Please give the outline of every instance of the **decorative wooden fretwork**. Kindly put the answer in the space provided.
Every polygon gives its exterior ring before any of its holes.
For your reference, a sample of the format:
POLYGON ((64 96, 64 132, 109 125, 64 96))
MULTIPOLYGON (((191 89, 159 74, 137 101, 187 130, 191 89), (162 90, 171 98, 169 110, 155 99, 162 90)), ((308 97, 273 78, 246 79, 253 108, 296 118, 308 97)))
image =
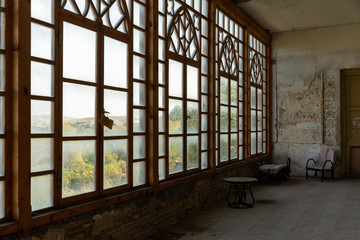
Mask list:
POLYGON ((70 11, 85 18, 95 21, 101 19, 104 25, 111 28, 126 34, 129 34, 129 29, 130 17, 128 7, 125 0, 62 0, 61 7, 66 10, 70 11))
POLYGON ((223 46, 220 55, 220 71, 226 72, 236 76, 238 71, 237 64, 237 52, 235 47, 237 43, 234 44, 232 39, 228 36, 223 42, 223 46))
POLYGON ((250 82, 253 83, 260 85, 262 84, 263 69, 263 65, 260 57, 258 53, 253 52, 253 55, 250 62, 250 82))
MULTIPOLYGON (((192 18, 189 12, 185 7, 181 7, 175 14, 172 22, 170 28, 168 36, 170 36, 168 41, 168 49, 173 52, 191 59, 198 61, 199 59, 199 49, 200 49, 196 31, 199 31, 199 20, 200 22, 199 16, 194 13, 192 18)), ((168 14, 172 15, 172 8, 170 8, 170 12, 168 8, 168 14)))

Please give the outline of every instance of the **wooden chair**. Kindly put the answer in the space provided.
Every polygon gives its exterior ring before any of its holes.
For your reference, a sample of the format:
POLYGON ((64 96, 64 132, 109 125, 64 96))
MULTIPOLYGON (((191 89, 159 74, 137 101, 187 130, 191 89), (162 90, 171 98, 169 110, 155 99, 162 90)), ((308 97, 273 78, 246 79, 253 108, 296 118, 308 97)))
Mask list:
POLYGON ((328 147, 326 147, 320 151, 318 158, 315 160, 312 158, 309 159, 306 164, 306 179, 311 178, 318 178, 318 172, 322 173, 321 174, 322 183, 325 177, 325 172, 329 172, 330 174, 330 179, 331 177, 333 181, 334 179, 334 159, 335 153, 334 155, 334 150, 328 147), (315 175, 311 176, 309 175, 309 171, 313 171, 315 175))
POLYGON ((259 169, 259 181, 262 182, 266 180, 277 180, 279 184, 281 180, 289 180, 291 170, 290 167, 291 163, 291 159, 289 158, 288 157, 286 165, 284 164, 265 164, 260 166, 259 169))

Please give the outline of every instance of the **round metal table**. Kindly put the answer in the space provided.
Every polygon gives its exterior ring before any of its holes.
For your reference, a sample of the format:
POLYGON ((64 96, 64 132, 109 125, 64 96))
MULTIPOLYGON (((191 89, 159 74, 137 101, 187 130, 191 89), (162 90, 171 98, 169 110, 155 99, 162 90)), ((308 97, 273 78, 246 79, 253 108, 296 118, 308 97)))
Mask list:
POLYGON ((252 183, 257 182, 257 178, 245 177, 230 177, 222 179, 224 180, 224 181, 229 183, 229 188, 227 196, 227 201, 230 207, 237 208, 251 208, 254 206, 255 200, 254 196, 252 192, 251 185, 252 183), (250 194, 250 197, 247 198, 247 190, 250 194))

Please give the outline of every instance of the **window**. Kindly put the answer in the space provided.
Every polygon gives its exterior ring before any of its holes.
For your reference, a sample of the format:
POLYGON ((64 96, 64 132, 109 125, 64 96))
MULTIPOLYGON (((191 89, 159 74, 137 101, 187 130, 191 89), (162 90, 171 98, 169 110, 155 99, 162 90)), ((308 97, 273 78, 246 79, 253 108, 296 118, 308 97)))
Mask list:
POLYGON ((9 14, 4 1, 0 1, 0 222, 7 217, 6 215, 8 202, 9 196, 5 195, 10 191, 7 191, 9 185, 8 182, 8 177, 6 173, 8 168, 8 162, 10 151, 5 149, 9 149, 8 145, 9 141, 7 136, 10 122, 9 121, 8 104, 7 100, 9 99, 7 90, 9 81, 9 70, 7 73, 8 66, 7 62, 8 62, 9 51, 6 49, 9 49, 7 38, 8 29, 9 21, 9 14))
POLYGON ((242 160, 244 148, 243 131, 244 108, 243 85, 243 30, 241 26, 230 18, 220 10, 216 9, 216 52, 216 66, 215 64, 216 77, 216 151, 217 165, 219 165, 233 161, 242 160))
POLYGON ((256 155, 267 153, 267 105, 268 107, 267 98, 267 70, 266 66, 267 62, 266 57, 266 46, 253 36, 249 34, 249 71, 250 93, 250 150, 251 156, 256 155))
POLYGON ((31 123, 31 197, 32 211, 42 210, 82 199, 124 191, 147 184, 146 131, 146 38, 146 1, 131 1, 119 0, 106 2, 102 1, 63 1, 59 7, 54 1, 42 0, 32 0, 31 5, 31 123), (108 124, 113 121, 112 127, 108 124), (99 25, 100 20, 103 24, 99 25))
POLYGON ((159 128, 159 181, 208 168, 208 99, 208 2, 199 0, 182 2, 173 0, 158 2, 158 68, 159 128))

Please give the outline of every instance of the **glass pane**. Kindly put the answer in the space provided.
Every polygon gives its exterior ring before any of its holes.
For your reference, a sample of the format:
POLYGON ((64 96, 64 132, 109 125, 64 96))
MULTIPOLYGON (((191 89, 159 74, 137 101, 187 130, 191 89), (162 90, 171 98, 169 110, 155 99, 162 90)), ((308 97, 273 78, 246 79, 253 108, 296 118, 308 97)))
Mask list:
POLYGON ((202 114, 201 117, 201 131, 207 131, 208 127, 207 129, 207 116, 206 114, 202 114))
POLYGON ((183 102, 179 100, 174 100, 170 99, 169 102, 169 133, 172 134, 180 134, 182 133, 183 125, 183 108, 182 106, 183 102))
POLYGON ((208 46, 208 40, 205 38, 201 38, 201 46, 202 44, 201 49, 201 53, 206 56, 208 56, 208 49, 209 51, 208 46))
POLYGON ((259 131, 263 130, 262 127, 262 121, 263 123, 262 118, 262 112, 260 111, 258 112, 257 121, 258 123, 257 130, 261 130, 259 131))
POLYGON ((239 100, 242 101, 243 99, 243 88, 241 87, 239 87, 239 100))
POLYGON ((237 108, 232 107, 231 110, 231 131, 235 131, 239 130, 236 128, 238 127, 237 120, 238 119, 237 115, 238 117, 237 112, 237 108))
POLYGON ((180 172, 183 170, 183 142, 182 137, 170 137, 169 140, 169 173, 171 174, 175 173, 180 172))
POLYGON ((257 118, 256 111, 257 110, 252 110, 251 113, 251 131, 256 131, 257 127, 256 129, 256 123, 257 121, 256 116, 257 118))
POLYGON ((64 198, 85 193, 95 191, 95 163, 96 155, 95 151, 96 147, 96 140, 86 140, 84 141, 67 141, 63 142, 62 170, 62 197, 64 198))
POLYGON ((138 83, 134 82, 133 85, 133 95, 134 93, 133 101, 133 105, 138 106, 145 106, 146 102, 146 97, 145 93, 146 89, 145 88, 145 84, 138 83))
POLYGON ((31 101, 31 133, 53 133, 54 131, 54 121, 53 123, 54 117, 53 113, 54 109, 53 102, 48 101, 32 100, 31 101))
POLYGON ((95 136, 95 102, 96 104, 95 95, 95 87, 86 86, 82 85, 67 83, 63 83, 63 136, 95 136))
POLYGON ((206 169, 208 166, 208 161, 207 152, 202 152, 201 155, 201 169, 206 169))
POLYGON ((158 155, 161 156, 165 156, 165 135, 159 135, 158 150, 159 151, 158 155))
POLYGON ((231 81, 231 87, 230 91, 231 97, 231 105, 236 106, 238 102, 237 93, 238 85, 237 87, 237 82, 232 80, 231 81))
POLYGON ((158 98, 159 104, 159 108, 165 108, 165 88, 161 87, 159 87, 159 94, 158 98))
POLYGON ((199 82, 198 69, 191 66, 187 66, 187 96, 189 99, 193 99, 198 100, 198 88, 199 82))
POLYGON ((42 63, 33 61, 31 63, 31 93, 32 95, 45 96, 53 97, 54 95, 54 66, 52 65, 42 63))
POLYGON ((133 78, 136 79, 141 80, 145 80, 146 71, 146 67, 145 58, 136 56, 134 56, 133 59, 133 78))
POLYGON ((165 159, 159 159, 159 180, 161 180, 165 179, 166 175, 166 170, 165 159))
POLYGON ((51 138, 32 138, 31 141, 31 172, 36 172, 40 171, 53 170, 54 168, 54 154, 53 156, 54 148, 54 140, 51 138))
POLYGON ((104 37, 104 84, 110 86, 118 87, 127 88, 128 84, 128 45, 120 41, 108 37, 104 37))
POLYGON ((224 104, 228 104, 228 98, 229 100, 228 92, 229 88, 228 83, 228 79, 223 77, 221 77, 220 80, 220 103, 224 104))
POLYGON ((257 94, 258 92, 257 101, 257 107, 260 111, 262 108, 262 97, 263 99, 262 94, 262 90, 260 89, 258 89, 257 94))
POLYGON ((158 75, 159 73, 158 80, 159 84, 165 84, 165 67, 163 63, 158 63, 158 75))
POLYGON ((203 57, 201 57, 201 72, 202 74, 206 74, 208 73, 208 69, 207 58, 203 57))
POLYGON ((0 55, 0 91, 4 91, 5 89, 6 72, 6 66, 5 55, 1 54, 0 55))
MULTIPOLYGON (((92 82, 96 82, 96 61, 97 57, 96 50, 96 33, 87 29, 65 22, 64 21, 63 46, 63 77, 87 81, 92 82)), ((123 60, 123 57, 119 58, 123 60)))
POLYGON ((239 145, 243 145, 243 132, 239 132, 239 145))
POLYGON ((50 60, 54 60, 54 29, 41 25, 35 23, 31 23, 31 54, 32 56, 46 59, 50 60))
POLYGON ((133 141, 133 159, 138 159, 145 158, 145 145, 146 143, 145 136, 134 136, 133 141))
POLYGON ((103 156, 104 162, 104 189, 106 189, 119 186, 124 185, 128 183, 128 139, 121 139, 119 140, 108 140, 104 141, 104 158, 103 156))
POLYGON ((238 107, 239 111, 239 115, 243 115, 243 104, 244 106, 243 102, 240 102, 238 106, 239 108, 238 107))
POLYGON ((164 40, 160 39, 159 38, 158 45, 158 56, 159 60, 165 61, 165 44, 164 40))
POLYGON ((133 165, 133 186, 137 186, 142 185, 146 183, 146 179, 145 166, 146 165, 144 161, 140 162, 135 162, 133 165))
POLYGON ((0 49, 4 49, 6 48, 5 44, 5 40, 6 34, 5 35, 6 27, 6 14, 4 12, 0 12, 0 49))
POLYGON ((2 135, 5 131, 5 98, 0 96, 0 132, 2 135))
POLYGON ((201 111, 203 112, 207 112, 208 110, 208 102, 207 95, 202 95, 201 98, 201 111))
POLYGON ((55 2, 52 0, 31 0, 31 17, 34 18, 50 23, 53 23, 54 15, 53 6, 54 6, 53 2, 55 2))
POLYGON ((5 214, 5 183, 4 181, 0 181, 0 219, 3 218, 4 218, 5 214))
POLYGON ((251 87, 251 95, 250 93, 251 97, 251 108, 256 109, 256 89, 253 87, 251 87))
POLYGON ((0 5, 1 7, 5 7, 5 0, 0 0, 0 5))
POLYGON ((104 90, 104 107, 105 111, 109 112, 108 117, 114 121, 114 123, 111 129, 104 127, 104 132, 105 136, 111 136, 126 135, 128 132, 127 128, 128 124, 127 109, 127 94, 126 92, 111 90, 104 90))
POLYGON ((223 132, 227 132, 228 130, 228 123, 229 125, 228 118, 228 107, 221 106, 220 109, 220 131, 223 132))
POLYGON ((145 110, 138 109, 134 109, 133 112, 133 132, 145 132, 145 120, 146 122, 145 115, 145 110))
POLYGON ((262 144, 263 146, 262 137, 262 132, 258 132, 258 140, 257 138, 258 142, 257 145, 258 143, 258 150, 257 148, 258 153, 261 153, 262 151, 262 144))
POLYGON ((159 111, 159 132, 165 132, 165 112, 163 111, 159 111))
POLYGON ((208 146, 207 141, 207 135, 208 134, 205 133, 201 134, 201 150, 207 150, 208 146))
POLYGON ((256 154, 256 146, 257 144, 256 133, 251 133, 251 154, 256 154))
POLYGON ((181 97, 183 96, 183 64, 179 62, 171 60, 169 60, 169 94, 170 96, 181 97))
POLYGON ((134 16, 133 23, 137 26, 141 27, 141 28, 145 29, 146 23, 146 10, 144 6, 139 4, 136 2, 134 2, 134 16))
POLYGON ((201 89, 202 93, 208 93, 208 81, 207 77, 203 76, 201 78, 202 83, 201 84, 201 89))
POLYGON ((230 154, 231 159, 235 159, 237 158, 238 144, 237 134, 231 134, 231 139, 230 154))
POLYGON ((0 139, 0 176, 4 176, 5 172, 5 139, 0 139))
POLYGON ((45 176, 41 176, 33 177, 31 179, 31 205, 32 211, 35 211, 41 209, 47 208, 53 206, 53 175, 43 175, 45 176))
POLYGON ((189 136, 191 137, 187 137, 187 169, 192 169, 197 168, 199 167, 198 154, 198 136, 189 136))
POLYGON ((146 47, 146 37, 145 32, 137 30, 138 29, 133 29, 133 47, 135 52, 145 55, 146 47))
POLYGON ((199 131, 199 118, 198 103, 196 102, 187 102, 187 132, 190 133, 198 133, 199 131))
POLYGON ((220 137, 220 162, 223 162, 228 161, 228 135, 226 134, 221 134, 220 137))
POLYGON ((239 160, 243 160, 243 148, 241 145, 239 148, 239 160))
POLYGON ((159 36, 165 37, 165 21, 163 16, 162 15, 158 15, 158 32, 159 36))

